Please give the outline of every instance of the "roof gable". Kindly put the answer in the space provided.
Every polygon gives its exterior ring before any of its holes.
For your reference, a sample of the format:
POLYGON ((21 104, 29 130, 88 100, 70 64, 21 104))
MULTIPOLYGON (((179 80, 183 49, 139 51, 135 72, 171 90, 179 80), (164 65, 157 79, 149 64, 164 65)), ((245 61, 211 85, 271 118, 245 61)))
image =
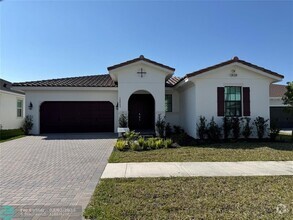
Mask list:
POLYGON ((230 60, 214 65, 197 71, 187 74, 186 73, 186 77, 191 77, 199 75, 212 70, 234 63, 239 63, 245 66, 261 71, 276 77, 283 78, 284 78, 284 76, 272 71, 256 65, 245 61, 243 60, 241 60, 237 57, 235 57, 231 60, 230 60))
POLYGON ((107 68, 108 70, 108 71, 122 67, 133 63, 141 61, 145 61, 146 62, 160 67, 166 69, 173 71, 175 71, 175 68, 170 67, 168 66, 154 61, 146 58, 142 55, 140 57, 124 62, 123 62, 119 64, 114 65, 107 68))

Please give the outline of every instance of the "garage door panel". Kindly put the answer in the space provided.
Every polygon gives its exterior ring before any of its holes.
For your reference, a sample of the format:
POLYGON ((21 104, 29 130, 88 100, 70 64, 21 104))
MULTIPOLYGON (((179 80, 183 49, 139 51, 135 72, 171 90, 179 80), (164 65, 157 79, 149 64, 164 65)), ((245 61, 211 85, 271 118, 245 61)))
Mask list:
POLYGON ((40 112, 41 126, 41 133, 76 132, 113 132, 114 128, 114 107, 112 103, 108 102, 44 102, 41 106, 40 112))
POLYGON ((293 124, 293 115, 289 113, 289 112, 285 110, 285 107, 270 107, 270 119, 271 123, 273 122, 277 124, 280 128, 292 128, 293 124))

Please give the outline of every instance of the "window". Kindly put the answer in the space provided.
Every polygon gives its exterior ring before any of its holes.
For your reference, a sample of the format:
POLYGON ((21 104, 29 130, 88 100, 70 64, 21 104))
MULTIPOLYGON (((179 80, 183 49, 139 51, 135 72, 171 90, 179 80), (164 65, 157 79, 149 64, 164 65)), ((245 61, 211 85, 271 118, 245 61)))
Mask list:
POLYGON ((17 100, 17 117, 23 117, 23 100, 17 100))
POLYGON ((242 110, 241 103, 241 87, 231 86, 229 87, 225 87, 224 93, 225 105, 225 116, 240 116, 242 115, 241 108, 242 110))
POLYGON ((165 94, 165 111, 168 112, 172 112, 172 95, 171 94, 167 94, 166 96, 165 94))

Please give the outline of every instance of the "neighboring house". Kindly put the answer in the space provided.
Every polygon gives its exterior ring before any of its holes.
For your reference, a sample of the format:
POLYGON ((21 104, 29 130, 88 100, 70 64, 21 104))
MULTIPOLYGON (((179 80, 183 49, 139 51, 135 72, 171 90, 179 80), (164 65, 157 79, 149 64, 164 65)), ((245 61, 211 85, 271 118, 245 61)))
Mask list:
POLYGON ((16 129, 21 127, 22 125, 25 113, 24 104, 25 106, 25 94, 22 92, 11 88, 12 84, 12 83, 2 79, 0 79, 0 130, 3 129, 16 129))
POLYGON ((253 119, 258 116, 270 118, 269 107, 269 84, 283 80, 283 76, 274 72, 239 59, 235 57, 231 60, 188 74, 181 78, 173 76, 175 69, 141 56, 132 60, 108 67, 109 74, 47 80, 17 83, 13 86, 25 91, 27 102, 31 102, 33 106, 32 110, 26 109, 28 115, 32 115, 34 120, 33 134, 53 132, 116 132, 118 127, 118 119, 122 113, 128 116, 129 127, 138 131, 154 131, 155 123, 159 115, 166 116, 166 121, 173 125, 181 125, 189 135, 196 137, 196 124, 200 116, 205 116, 209 121, 213 116, 216 122, 221 123, 223 115, 232 116, 247 116, 253 119))
POLYGON ((277 123, 277 125, 281 128, 288 129, 292 129, 293 127, 293 115, 284 109, 288 107, 284 105, 282 98, 287 90, 285 85, 270 84, 270 114, 271 122, 277 123))

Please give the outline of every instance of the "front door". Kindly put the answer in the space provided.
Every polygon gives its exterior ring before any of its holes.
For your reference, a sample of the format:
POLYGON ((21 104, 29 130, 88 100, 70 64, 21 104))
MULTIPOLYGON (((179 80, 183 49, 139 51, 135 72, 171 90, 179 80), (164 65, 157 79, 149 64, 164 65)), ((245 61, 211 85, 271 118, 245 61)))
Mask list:
POLYGON ((129 126, 130 130, 142 131, 149 130, 154 130, 155 113, 155 105, 153 96, 150 94, 133 94, 129 99, 128 106, 129 114, 129 126))

